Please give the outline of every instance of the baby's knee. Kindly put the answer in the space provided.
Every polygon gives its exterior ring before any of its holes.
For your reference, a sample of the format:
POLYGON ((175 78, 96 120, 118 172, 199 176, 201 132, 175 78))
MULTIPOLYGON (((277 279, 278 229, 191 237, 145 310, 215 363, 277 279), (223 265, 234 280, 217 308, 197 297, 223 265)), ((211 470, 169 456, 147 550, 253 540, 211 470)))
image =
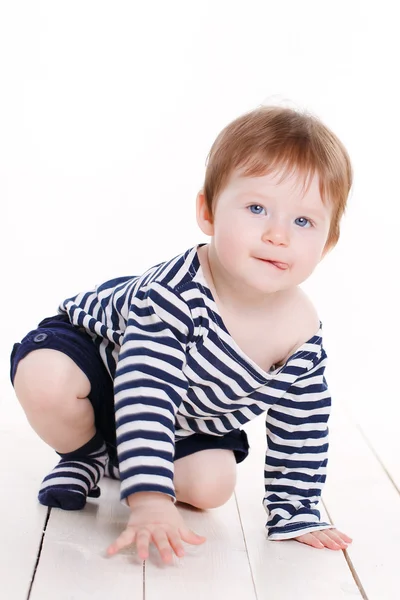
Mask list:
POLYGON ((236 482, 236 463, 233 452, 226 450, 205 450, 177 461, 175 472, 175 484, 177 499, 200 509, 207 509, 216 508, 226 503, 233 494, 236 482))
POLYGON ((187 492, 188 503, 197 508, 205 510, 219 507, 225 504, 231 497, 234 491, 236 480, 224 478, 219 481, 210 482, 208 481, 203 482, 199 481, 198 484, 194 485, 187 492))
POLYGON ((24 410, 38 412, 59 407, 69 398, 86 397, 90 392, 90 383, 86 376, 68 356, 61 352, 49 349, 41 349, 31 352, 19 362, 13 382, 16 395, 24 410))

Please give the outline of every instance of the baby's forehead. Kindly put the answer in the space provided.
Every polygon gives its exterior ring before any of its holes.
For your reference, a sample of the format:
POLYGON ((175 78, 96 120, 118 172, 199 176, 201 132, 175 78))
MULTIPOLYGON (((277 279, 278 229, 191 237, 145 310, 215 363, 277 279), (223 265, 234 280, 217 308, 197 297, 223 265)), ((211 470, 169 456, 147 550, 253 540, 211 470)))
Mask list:
POLYGON ((318 175, 306 175, 298 171, 286 172, 272 171, 262 175, 248 175, 238 168, 229 179, 223 193, 225 200, 224 204, 232 206, 246 201, 263 204, 275 202, 289 206, 297 210, 306 210, 317 212, 322 217, 328 217, 332 211, 332 203, 321 194, 320 183, 318 175))
POLYGON ((289 171, 283 169, 270 171, 262 174, 255 175, 246 173, 243 169, 235 169, 231 174, 227 182, 227 188, 232 188, 238 191, 252 192, 268 196, 282 193, 286 194, 303 196, 305 194, 311 194, 320 197, 320 183, 318 174, 303 173, 297 170, 293 169, 289 171))

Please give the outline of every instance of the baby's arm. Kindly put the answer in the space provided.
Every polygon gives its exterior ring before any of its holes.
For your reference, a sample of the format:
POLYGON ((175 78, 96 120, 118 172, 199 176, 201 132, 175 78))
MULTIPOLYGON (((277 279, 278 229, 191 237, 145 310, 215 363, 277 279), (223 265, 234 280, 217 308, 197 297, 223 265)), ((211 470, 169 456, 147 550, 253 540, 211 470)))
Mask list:
POLYGON ((317 507, 325 480, 328 456, 328 428, 327 424, 330 412, 331 399, 324 374, 326 361, 326 353, 321 346, 321 355, 314 360, 311 368, 296 380, 288 390, 267 413, 267 446, 265 469, 265 489, 264 506, 269 515, 267 525, 268 539, 278 541, 289 539, 294 539, 316 547, 330 547, 336 550, 336 542, 350 538, 336 531, 331 524, 320 519, 320 513, 317 507))
POLYGON ((183 372, 186 359, 186 345, 193 326, 188 306, 171 291, 154 282, 141 298, 135 297, 129 312, 125 334, 119 356, 114 385, 117 444, 121 482, 121 500, 125 501, 128 496, 140 492, 155 492, 168 495, 175 501, 173 478, 174 443, 175 435, 175 415, 188 388, 188 382, 183 372))
POLYGON ((194 328, 189 308, 173 291, 153 283, 141 298, 134 298, 129 314, 115 377, 115 406, 118 456, 121 481, 121 500, 130 507, 131 513, 127 527, 118 539, 109 549, 110 555, 134 542, 142 559, 147 558, 149 542, 154 542, 166 562, 171 559, 171 549, 181 556, 182 548, 181 539, 190 543, 201 543, 205 540, 186 528, 175 506, 175 494, 173 482, 174 466, 175 415, 189 385, 183 371, 186 358, 186 346, 194 328))

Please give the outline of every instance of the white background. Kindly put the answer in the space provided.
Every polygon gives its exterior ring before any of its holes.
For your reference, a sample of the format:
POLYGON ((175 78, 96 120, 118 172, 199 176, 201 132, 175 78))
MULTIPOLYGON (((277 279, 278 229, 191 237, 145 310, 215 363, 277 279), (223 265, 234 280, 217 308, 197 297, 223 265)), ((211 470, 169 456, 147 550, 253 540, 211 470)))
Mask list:
MULTIPOLYGON (((139 273, 154 264, 167 259, 206 239, 195 222, 195 197, 202 184, 207 153, 218 132, 232 119, 274 97, 285 98, 319 116, 345 143, 353 160, 355 181, 339 244, 304 286, 314 300, 324 325, 326 347, 330 357, 329 380, 334 397, 361 413, 388 406, 399 395, 396 383, 399 332, 398 249, 400 207, 399 186, 399 147, 400 129, 398 81, 399 41, 396 3, 347 0, 230 1, 224 0, 179 1, 1 0, 0 5, 0 87, 1 319, 0 378, 7 383, 11 346, 44 317, 55 313, 61 300, 110 277, 139 273)), ((10 383, 5 384, 10 393, 0 399, 7 412, 15 410, 16 402, 10 383)))

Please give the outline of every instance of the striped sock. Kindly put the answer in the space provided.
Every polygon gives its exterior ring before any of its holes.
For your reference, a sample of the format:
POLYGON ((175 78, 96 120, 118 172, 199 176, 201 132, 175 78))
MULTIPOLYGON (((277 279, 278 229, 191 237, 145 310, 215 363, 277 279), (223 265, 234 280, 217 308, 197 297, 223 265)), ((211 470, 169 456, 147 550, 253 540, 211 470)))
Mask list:
POLYGON ((105 477, 106 477, 119 480, 120 478, 119 468, 110 460, 107 464, 105 470, 105 477))
POLYGON ((58 453, 61 457, 60 463, 43 479, 38 496, 39 502, 46 506, 60 508, 66 510, 80 510, 85 506, 87 497, 99 497, 101 492, 97 484, 104 474, 106 465, 108 461, 108 453, 104 442, 100 434, 96 433, 94 437, 82 447, 72 452, 63 454, 58 453))

